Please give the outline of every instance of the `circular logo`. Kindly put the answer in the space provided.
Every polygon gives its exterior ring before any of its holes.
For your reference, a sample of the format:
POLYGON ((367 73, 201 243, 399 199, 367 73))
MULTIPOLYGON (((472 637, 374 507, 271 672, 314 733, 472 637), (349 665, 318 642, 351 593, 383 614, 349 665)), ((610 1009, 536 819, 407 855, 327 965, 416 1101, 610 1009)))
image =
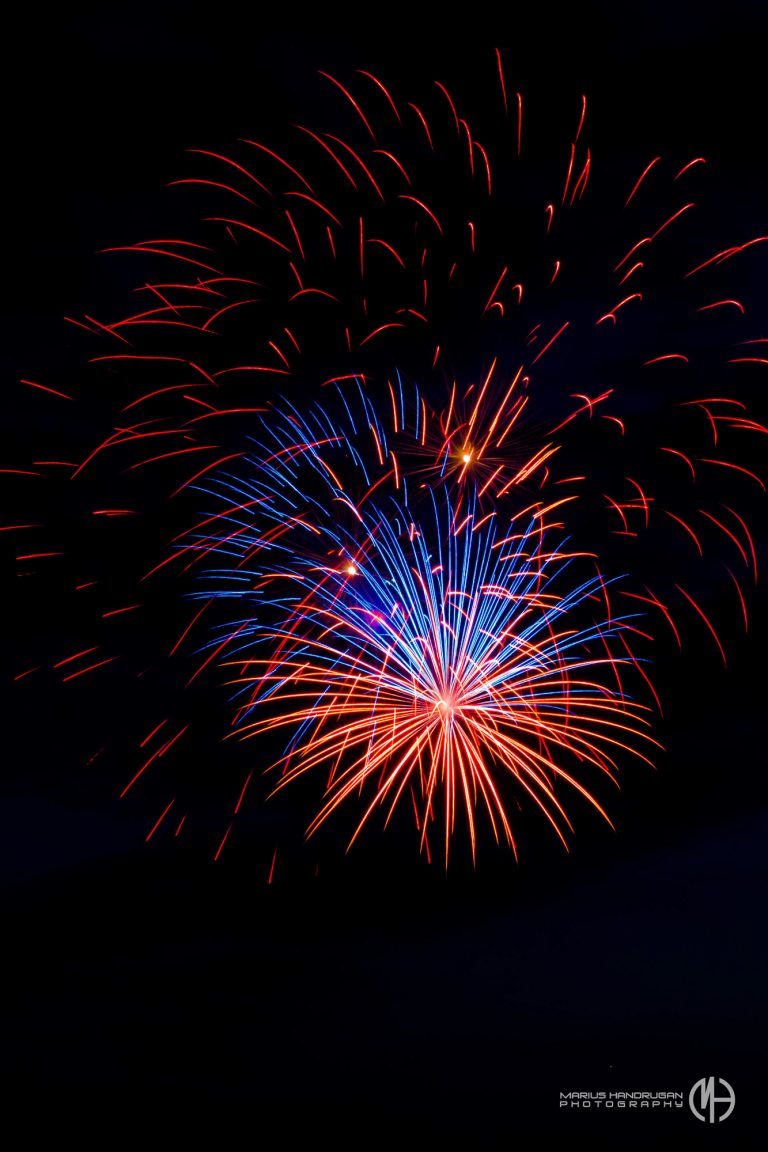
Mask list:
POLYGON ((689 1093, 689 1104, 694 1116, 701 1121, 711 1123, 723 1121, 729 1117, 735 1107, 735 1093, 731 1085, 722 1078, 709 1077, 701 1079, 694 1084, 689 1093), (716 1094, 716 1082, 720 1087, 720 1095, 716 1094))

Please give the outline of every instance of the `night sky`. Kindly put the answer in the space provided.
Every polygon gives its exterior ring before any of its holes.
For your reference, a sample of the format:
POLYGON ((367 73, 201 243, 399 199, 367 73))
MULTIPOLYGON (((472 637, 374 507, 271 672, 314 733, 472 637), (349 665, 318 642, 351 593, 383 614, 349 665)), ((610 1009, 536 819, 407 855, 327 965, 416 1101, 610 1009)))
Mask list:
MULTIPOLYGON (((94 676, 67 697, 53 678, 11 684, 16 673, 66 649, 69 624, 49 581, 14 581, 15 543, 2 540, 6 602, 6 720, 0 843, 5 957, 1 1015, 3 1116, 104 1142, 134 1125, 140 1134, 155 1118, 169 1139, 211 1120, 219 1137, 267 1148, 320 1138, 334 1146, 415 1146, 417 1140, 504 1149, 585 1133, 597 1147, 646 1146, 667 1136, 688 1146, 752 1147, 765 1128, 767 797, 764 754, 766 583, 751 591, 748 637, 734 614, 722 616, 729 666, 697 631, 682 657, 663 647, 654 675, 665 692, 658 771, 630 764, 611 807, 616 833, 583 810, 570 855, 532 821, 519 864, 492 852, 481 869, 428 867, 408 837, 372 835, 346 857, 325 839, 319 876, 299 838, 270 887, 265 881, 273 835, 292 816, 285 804, 252 813, 215 867, 206 845, 219 826, 215 805, 191 842, 143 841, 157 804, 116 800, 128 761, 118 750, 86 763, 109 740, 116 682, 94 676), (736 1091, 736 1110, 724 1124, 705 1125, 690 1113, 582 1113, 558 1108, 560 1091, 683 1091, 708 1076, 724 1077, 736 1091)), ((83 348, 63 316, 121 311, 136 275, 97 252, 175 226, 167 183, 178 175, 187 148, 227 149, 231 141, 301 120, 319 99, 317 69, 346 74, 363 67, 401 86, 428 75, 472 89, 501 47, 510 84, 544 112, 588 99, 595 164, 635 170, 664 150, 708 156, 711 242, 768 233, 765 57, 768 17, 762 4, 733 3, 713 12, 694 4, 572 5, 567 15, 506 7, 507 16, 455 23, 446 11, 417 21, 406 7, 373 8, 347 21, 332 9, 239 12, 231 5, 139 4, 101 9, 78 4, 43 20, 37 11, 13 16, 3 47, 3 382, 10 468, 56 442, 58 412, 16 382, 25 377, 68 391, 79 379, 83 348)), ((755 335, 768 335, 765 253, 747 266, 755 335)), ((214 737, 190 752, 190 773, 209 781, 218 752, 214 737)), ((753 501, 759 564, 766 566, 765 502, 753 501)), ((766 420, 762 376, 750 376, 755 418, 766 420)), ((16 480, 6 476, 4 523, 17 515, 16 480)))

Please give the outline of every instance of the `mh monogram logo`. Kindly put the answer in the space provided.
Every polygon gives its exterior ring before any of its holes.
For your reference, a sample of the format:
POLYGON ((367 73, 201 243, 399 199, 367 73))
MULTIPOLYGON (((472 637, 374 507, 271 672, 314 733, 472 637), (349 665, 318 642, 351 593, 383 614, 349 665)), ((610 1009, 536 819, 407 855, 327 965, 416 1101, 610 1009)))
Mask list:
POLYGON ((689 1105, 696 1118, 702 1121, 712 1123, 721 1122, 729 1117, 735 1107, 735 1093, 731 1085, 722 1078, 717 1078, 717 1082, 725 1091, 724 1095, 715 1095, 715 1076, 701 1079, 694 1084, 689 1093, 689 1105), (718 1114, 718 1106, 728 1105, 726 1109, 718 1114))

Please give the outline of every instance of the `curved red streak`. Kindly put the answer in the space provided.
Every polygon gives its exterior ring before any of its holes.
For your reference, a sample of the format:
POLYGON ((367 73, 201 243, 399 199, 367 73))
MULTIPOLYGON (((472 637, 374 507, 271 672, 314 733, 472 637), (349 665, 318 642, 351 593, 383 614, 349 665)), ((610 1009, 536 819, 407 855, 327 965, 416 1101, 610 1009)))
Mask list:
POLYGON ((327 207, 314 197, 310 196, 305 193, 293 191, 284 193, 285 196, 290 196, 308 201, 317 207, 328 216, 341 228, 342 226, 341 222, 327 207))
POLYGON ((484 312, 487 312, 493 302, 495 296, 500 286, 508 272, 508 267, 504 267, 489 297, 485 307, 484 312))
POLYGON ((761 236, 753 239, 740 246, 736 246, 726 249, 705 261, 691 270, 690 272, 686 273, 684 278, 687 278, 699 271, 715 262, 722 262, 756 244, 768 241, 768 236, 761 236))
POLYGON ((158 819, 150 831, 145 838, 145 842, 149 842, 152 837, 168 813, 175 802, 175 797, 169 803, 163 811, 158 819))
POLYGON ((625 532, 628 530, 628 526, 626 517, 624 514, 623 507, 605 493, 603 493, 604 498, 605 498, 619 515, 623 523, 625 532))
POLYGON ((237 301, 220 309, 210 317, 202 326, 202 331, 207 331, 209 328, 219 317, 232 310, 246 305, 259 303, 258 299, 246 299, 248 300, 237 301))
POLYGON ((729 506, 722 504, 721 506, 733 516, 738 521, 742 528, 748 541, 752 558, 753 568, 755 580, 757 580, 758 571, 756 555, 756 551, 753 538, 743 518, 729 506))
MULTIPOLYGON (((245 371, 270 373, 284 375, 292 374, 286 369, 279 369, 267 366, 242 365, 236 367, 218 370, 214 375, 217 377, 237 372, 245 371)), ((304 291, 312 291, 310 288, 304 291)))
POLYGON ((498 48, 496 48, 495 52, 497 60, 497 64, 505 114, 508 113, 507 97, 503 71, 501 55, 498 48))
POLYGON ((638 261, 629 269, 618 283, 618 287, 619 286, 623 285, 626 281, 635 271, 644 267, 644 262, 638 261))
POLYGON ((379 149, 373 150, 373 154, 384 156, 394 163, 405 179, 407 184, 411 186, 411 181, 405 169, 400 161, 391 153, 387 151, 379 149))
POLYGON ((418 117, 424 129, 429 145, 431 151, 434 152, 434 146, 426 118, 420 108, 414 104, 410 103, 407 105, 414 110, 418 117))
POLYGON ((534 364, 542 357, 569 325, 570 321, 566 321, 545 346, 540 351, 531 363, 534 364))
MULTIPOLYGON (((311 192, 315 191, 311 185, 298 170, 294 168, 277 153, 260 143, 251 139, 241 138, 241 142, 254 147, 262 151, 274 159, 299 179, 304 186, 311 192)), ((245 168, 240 170, 245 172, 245 168)), ((251 174, 246 172, 247 176, 251 174)))
POLYGON ((219 222, 243 228, 265 239, 290 254, 291 249, 271 235, 243 221, 231 218, 213 217, 203 218, 208 222, 219 222))
POLYGON ((738 549, 747 568, 749 568, 749 561, 746 552, 738 539, 733 532, 732 532, 715 517, 710 513, 703 509, 699 509, 700 514, 709 519, 729 537, 738 549))
POLYGON ((169 652, 169 657, 174 655, 194 625, 213 601, 212 597, 201 607, 181 634, 173 647, 169 652))
POLYGON ((687 523, 677 516, 666 509, 664 509, 665 514, 674 520, 686 530, 693 540, 697 548, 700 557, 704 556, 700 541, 697 536, 687 523))
POLYGON ((660 158, 658 155, 648 164, 641 174, 631 191, 624 205, 624 209, 627 207, 635 195, 643 181, 655 165, 659 162, 660 158))
POLYGON ((158 421, 147 421, 128 429, 118 428, 104 441, 93 450, 74 471, 72 479, 76 477, 97 454, 109 447, 131 442, 135 440, 165 435, 179 435, 179 429, 171 429, 130 435, 137 427, 141 427, 148 423, 154 423, 158 421), (124 435, 124 439, 117 438, 124 435))
POLYGON ((196 331, 201 331, 205 330, 201 326, 180 321, 164 320, 134 319, 130 318, 116 323, 104 330, 121 338, 119 333, 115 330, 119 327, 130 326, 170 326, 184 328, 196 331))
POLYGON ((390 252, 404 270, 406 266, 404 261, 392 245, 385 241, 377 238, 369 238, 366 243, 373 244, 377 244, 382 246, 390 252))
POLYGON ((410 201, 418 205, 432 220, 435 224, 441 236, 443 235, 443 230, 437 217, 422 201, 408 194, 399 194, 398 198, 401 199, 410 201))
POLYGON ((359 346, 363 346, 365 344, 375 336, 386 329, 393 328, 406 328, 405 324, 401 322, 391 322, 386 324, 381 325, 375 329, 361 341, 359 346))
POLYGON ((714 403, 734 405, 744 410, 747 406, 741 401, 724 397, 705 397, 694 400, 680 403, 679 406, 695 406, 702 407, 706 404, 714 403))
POLYGON ((642 300, 643 298, 642 293, 637 292, 623 299, 611 309, 611 314, 614 314, 623 306, 634 299, 642 300))
POLYGON ((700 462, 714 464, 740 472, 755 480, 764 491, 766 491, 766 486, 762 480, 754 473, 744 467, 725 461, 713 459, 700 458, 700 462))
POLYGON ((619 262, 612 271, 616 272, 626 263, 637 250, 639 248, 646 244, 650 243, 652 237, 644 237, 632 246, 627 253, 619 262))
POLYGON ((674 213, 654 232, 650 238, 652 240, 656 239, 662 232, 685 212, 689 209, 695 206, 693 203, 688 203, 674 213))
POLYGON ((577 195, 581 198, 586 188, 591 168, 591 154, 588 148, 585 162, 581 172, 573 188, 570 199, 569 205, 572 206, 577 195))
POLYGON ((587 103, 586 95, 582 95, 582 101, 581 114, 574 141, 574 144, 578 143, 585 120, 586 115, 587 103))
POLYGON ((232 829, 232 823, 230 823, 226 830, 222 839, 213 858, 213 862, 218 861, 232 829))
POLYGON ((728 426, 742 430, 754 431, 763 434, 768 434, 768 428, 754 421, 738 418, 740 419, 724 416, 715 418, 728 421, 728 426))
POLYGON ((474 167, 473 144, 473 140, 470 128, 468 122, 461 118, 459 122, 464 128, 467 136, 468 153, 470 172, 473 178, 474 176, 474 167))
POLYGON ((299 290, 303 290, 304 286, 301 276, 299 272, 292 261, 289 262, 289 266, 295 277, 299 286, 299 290))
POLYGON ((102 253, 119 252, 136 252, 158 254, 170 257, 179 261, 189 263, 195 266, 214 273, 219 274, 219 269, 201 262, 174 252, 161 249, 145 247, 137 245, 126 245, 122 246, 112 247, 100 250, 102 253))
POLYGON ((749 623, 745 599, 738 581, 728 565, 724 565, 736 588, 740 603, 745 627, 745 632, 748 632, 749 623))
POLYGON ((460 127, 458 115, 453 101, 448 91, 444 85, 438 81, 434 81, 435 85, 445 96, 449 104, 453 117, 456 129, 457 135, 460 135, 460 127))
MULTIPOLYGON (((218 409, 214 409, 201 415, 191 418, 185 422, 184 427, 187 427, 203 420, 221 416, 225 416, 234 414, 253 413, 263 413, 270 410, 265 407, 249 406, 251 407, 245 407, 218 409)), ((203 403, 201 400, 197 402, 203 403)))
POLYGON ((210 246, 182 239, 165 237, 167 238, 154 238, 138 242, 134 247, 141 248, 149 245, 164 244, 174 244, 186 247, 195 248, 202 251, 212 251, 210 246))
POLYGON ((207 385, 193 383, 191 384, 183 384, 166 387, 144 395, 126 405, 121 410, 122 414, 135 406, 159 395, 178 390, 183 390, 196 387, 201 388, 207 385))
POLYGON ((91 665, 67 676, 62 679, 62 683, 63 683, 80 676, 114 661, 118 657, 112 657, 91 665))
POLYGON ((306 260, 305 254, 299 233, 294 221, 289 211, 286 208, 285 214, 291 228, 295 237, 302 260, 306 260))
POLYGON ((652 682, 640 663, 634 656, 623 633, 619 635, 622 643, 627 652, 631 662, 642 677, 646 683, 656 703, 660 715, 663 715, 663 710, 660 699, 652 682))
POLYGON ((683 453, 677 450, 666 447, 660 447, 660 451, 675 455, 683 459, 689 468, 690 469, 693 481, 695 482, 696 478, 696 473, 692 461, 683 453))
POLYGON ((157 461, 181 455, 204 450, 208 450, 219 447, 218 445, 200 445, 176 450, 143 460, 129 466, 125 471, 131 471, 157 461))
POLYGON ((339 81, 329 74, 319 69, 319 74, 331 82, 341 91, 351 104, 362 120, 373 140, 376 141, 376 136, 362 110, 349 92, 339 81))
POLYGON ((238 813, 242 804, 249 784, 253 775, 253 769, 248 774, 244 783, 238 800, 234 809, 234 814, 238 813))
POLYGON ((638 594, 621 590, 620 594, 626 597, 639 600, 653 605, 659 608, 662 612, 670 626, 674 634, 679 648, 682 650, 682 642, 678 631, 667 608, 646 586, 646 591, 650 594, 647 596, 642 596, 638 594))
POLYGON ((154 316, 167 312, 172 312, 177 315, 182 311, 187 310, 207 311, 208 307, 204 304, 190 304, 173 306, 167 302, 164 302, 163 307, 148 309, 141 313, 135 314, 113 323, 111 325, 103 326, 106 331, 111 332, 124 325, 129 324, 154 316))
POLYGON ((570 156, 561 202, 564 206, 565 203, 572 173, 575 156, 575 144, 571 144, 570 156))
POLYGON ((726 299, 706 305, 694 310, 696 312, 703 312, 708 310, 726 305, 734 305, 742 314, 746 313, 743 305, 740 301, 732 299, 726 299))
POLYGON ((63 659, 57 663, 53 665, 54 670, 61 667, 85 655, 97 650, 101 646, 97 645, 80 651, 63 659))
POLYGON ((92 317, 86 314, 85 319, 98 331, 113 336, 125 344, 130 347, 131 343, 128 339, 121 334, 115 331, 114 327, 105 325, 92 317))
POLYGON ((713 637, 719 650, 725 667, 727 665, 725 653, 716 632, 711 623, 703 611, 691 596, 680 586, 675 583, 675 586, 685 597, 698 613, 706 625, 713 637))
POLYGON ((358 153, 349 145, 343 140, 329 133, 325 133, 326 136, 345 149, 355 160, 367 176, 382 202, 384 202, 385 198, 379 186, 371 172, 358 153))
MULTIPOLYGON (((82 329, 92 335, 94 330, 89 325, 85 324, 80 321, 68 316, 64 316, 63 319, 67 322, 82 329)), ((98 325, 95 326, 98 330, 98 325)))
POLYGON ((21 379, 20 383, 46 392, 68 400, 73 401, 73 397, 64 393, 44 385, 25 379, 21 379))
POLYGON ((316 294, 327 298, 337 303, 340 303, 339 298, 326 291, 316 288, 302 288, 288 299, 290 303, 302 296, 312 294, 316 294))
POLYGON ((168 718, 166 718, 154 727, 139 745, 139 748, 143 748, 152 738, 167 722, 168 718))
POLYGON ((674 178, 675 182, 687 171, 696 164, 703 163, 707 163, 704 157, 697 157, 683 166, 674 178))
POLYGON ((296 125, 298 130, 304 132, 316 141, 331 157, 356 190, 358 186, 353 177, 331 148, 315 133, 301 125, 296 125))
POLYGON ((628 482, 634 486, 638 492, 643 506, 644 507, 646 528, 648 527, 649 517, 649 506, 652 498, 647 497, 643 490, 635 480, 628 476, 626 478, 628 482))
POLYGON ((367 71, 358 69, 358 74, 362 75, 369 79, 380 89, 387 99, 397 119, 398 123, 401 123, 401 118, 395 102, 387 88, 384 85, 377 77, 367 71))
POLYGON ((492 185, 490 163, 486 150, 479 143, 475 141, 474 146, 482 155, 486 172, 487 179, 488 195, 492 196, 492 185))
POLYGON ((215 187, 230 192, 243 199, 252 206, 256 206, 256 203, 243 193, 236 189, 228 185, 218 182, 197 178, 188 178, 171 181, 166 185, 169 187, 185 184, 200 184, 215 187))
POLYGON ((240 172, 253 182, 268 195, 272 195, 271 190, 244 167, 230 158, 221 154, 212 151, 197 149, 186 149, 191 154, 199 154, 215 158, 231 166, 240 172))

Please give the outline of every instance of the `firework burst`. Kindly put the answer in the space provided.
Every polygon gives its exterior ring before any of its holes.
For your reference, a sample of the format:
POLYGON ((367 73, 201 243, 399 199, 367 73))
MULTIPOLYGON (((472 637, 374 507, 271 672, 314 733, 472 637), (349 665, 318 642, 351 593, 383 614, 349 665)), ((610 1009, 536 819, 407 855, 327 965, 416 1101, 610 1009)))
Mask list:
MULTIPOLYGON (((525 793, 565 840, 570 827, 562 790, 580 793, 606 815, 583 776, 610 776, 647 739, 643 698, 655 699, 646 656, 659 624, 680 644, 691 621, 726 655, 708 607, 725 589, 747 626, 747 580, 757 576, 757 552, 743 508, 764 486, 753 444, 767 431, 733 388, 739 374, 766 363, 750 323, 751 301, 736 298, 723 278, 745 251, 758 251, 766 236, 749 237, 694 259, 679 238, 696 214, 693 192, 706 167, 702 157, 648 160, 624 186, 595 193, 584 99, 577 105, 566 148, 542 165, 527 163, 523 95, 512 91, 498 52, 488 75, 493 104, 476 119, 438 82, 410 103, 365 70, 346 82, 322 73, 343 109, 330 126, 301 126, 282 146, 249 137, 230 150, 195 149, 189 173, 174 181, 204 206, 196 239, 152 239, 117 249, 142 266, 139 306, 120 318, 86 316, 72 321, 87 340, 93 378, 83 388, 84 419, 67 451, 17 471, 35 478, 69 477, 56 496, 61 523, 77 527, 78 553, 67 577, 90 627, 51 662, 67 682, 114 666, 131 627, 150 600, 159 624, 136 675, 166 660, 195 659, 174 682, 214 694, 223 675, 234 687, 235 735, 247 738, 290 729, 277 786, 324 773, 328 788, 311 830, 358 797, 363 809, 353 839, 379 806, 388 815, 412 803, 424 850, 438 821, 447 851, 454 829, 464 823, 475 851, 481 812, 496 837, 515 845, 510 808, 525 793), (202 602, 172 637, 162 629, 189 597, 202 602), (119 526, 134 546, 105 547, 109 526, 119 526), (621 685, 630 669, 640 703, 621 685)), ((122 796, 180 754, 194 729, 165 715, 139 741, 149 754, 119 789, 122 796)), ((66 553, 57 541, 18 551, 22 574, 66 553)), ((74 398, 54 387, 24 380, 53 404, 74 398)), ((238 780, 234 815, 246 795, 238 780)))
POLYGON ((266 655, 249 655, 250 642, 241 635, 239 660, 250 699, 240 709, 238 732, 245 738, 288 726, 295 732, 279 764, 282 786, 307 773, 327 776, 326 798, 309 831, 316 829, 343 801, 355 797, 365 805, 353 841, 375 809, 385 808, 387 823, 398 802, 412 804, 423 847, 429 852, 428 830, 435 821, 443 826, 445 860, 461 812, 475 853, 477 822, 484 813, 495 836, 516 845, 509 817, 510 786, 534 801, 563 841, 572 827, 560 795, 564 787, 575 790, 609 819, 582 779, 593 771, 615 780, 617 754, 639 752, 646 712, 623 692, 620 670, 630 662, 612 654, 611 642, 632 625, 620 618, 595 619, 595 604, 605 609, 606 587, 599 575, 578 582, 568 568, 578 557, 549 547, 540 523, 498 537, 493 527, 479 525, 471 511, 458 528, 450 506, 423 531, 398 510, 372 511, 363 516, 361 558, 354 569, 331 568, 316 575, 313 587, 303 589, 280 627, 253 630, 253 647, 266 655))

